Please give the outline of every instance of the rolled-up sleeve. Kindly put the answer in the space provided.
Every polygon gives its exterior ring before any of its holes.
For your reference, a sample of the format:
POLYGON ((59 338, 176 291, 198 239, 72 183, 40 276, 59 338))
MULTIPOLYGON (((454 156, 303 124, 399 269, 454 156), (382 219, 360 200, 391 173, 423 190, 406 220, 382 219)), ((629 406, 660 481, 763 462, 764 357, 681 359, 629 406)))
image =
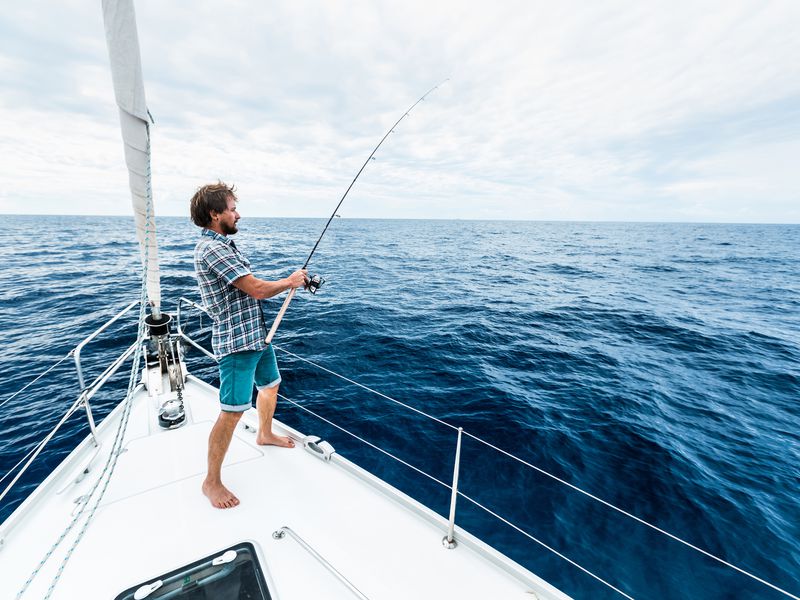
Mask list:
POLYGON ((246 275, 251 274, 251 270, 238 257, 236 253, 230 246, 220 243, 214 243, 208 245, 204 254, 203 259, 210 271, 216 275, 227 284, 231 284, 238 279, 246 275))

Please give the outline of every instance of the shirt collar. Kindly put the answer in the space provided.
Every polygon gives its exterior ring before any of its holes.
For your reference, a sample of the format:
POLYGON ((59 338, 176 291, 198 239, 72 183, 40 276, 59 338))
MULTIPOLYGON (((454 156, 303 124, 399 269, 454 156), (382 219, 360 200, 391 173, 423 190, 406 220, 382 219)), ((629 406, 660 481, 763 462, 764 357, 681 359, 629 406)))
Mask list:
POLYGON ((231 246, 235 247, 233 240, 226 236, 209 229, 203 227, 201 235, 211 237, 211 238, 224 243, 231 246))

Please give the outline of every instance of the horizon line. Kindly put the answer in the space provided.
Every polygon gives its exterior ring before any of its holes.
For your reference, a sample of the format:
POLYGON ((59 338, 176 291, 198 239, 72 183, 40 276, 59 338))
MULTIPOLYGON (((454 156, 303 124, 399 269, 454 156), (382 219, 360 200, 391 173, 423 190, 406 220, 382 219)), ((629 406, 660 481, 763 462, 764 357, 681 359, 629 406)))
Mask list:
MULTIPOLYGON (((573 219, 531 219, 509 218, 472 218, 450 217, 424 217, 420 218, 408 217, 339 217, 343 219, 351 220, 398 221, 455 221, 478 222, 496 221, 505 222, 572 223, 645 224, 729 225, 800 225, 800 222, 782 222, 766 221, 762 222, 744 221, 693 221, 671 220, 617 220, 613 219, 603 220, 573 219)), ((134 214, 86 214, 64 213, 8 213, 0 212, 0 215, 14 217, 75 217, 112 218, 134 218, 134 214)), ((327 220, 329 217, 289 216, 248 216, 247 219, 306 219, 327 220)), ((189 215, 157 215, 156 218, 182 219, 184 218, 190 221, 189 215)))

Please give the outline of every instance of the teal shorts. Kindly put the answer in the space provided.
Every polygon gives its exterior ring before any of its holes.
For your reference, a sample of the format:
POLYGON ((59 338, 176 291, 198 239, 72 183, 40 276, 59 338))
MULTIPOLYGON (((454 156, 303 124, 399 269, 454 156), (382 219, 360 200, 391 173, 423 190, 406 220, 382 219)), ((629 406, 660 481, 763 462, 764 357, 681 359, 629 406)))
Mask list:
POLYGON ((273 348, 270 344, 265 351, 245 351, 233 353, 222 357, 219 362, 220 380, 220 402, 222 411, 231 412, 243 412, 252 406, 252 391, 254 383, 258 390, 275 387, 281 382, 281 378, 273 348))

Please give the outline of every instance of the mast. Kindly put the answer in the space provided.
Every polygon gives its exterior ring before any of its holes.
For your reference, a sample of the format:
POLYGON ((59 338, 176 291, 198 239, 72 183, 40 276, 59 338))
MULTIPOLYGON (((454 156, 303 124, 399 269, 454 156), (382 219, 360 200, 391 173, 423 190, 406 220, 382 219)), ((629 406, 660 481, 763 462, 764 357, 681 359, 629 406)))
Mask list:
POLYGON ((151 118, 146 105, 139 47, 133 0, 102 0, 102 7, 114 89, 119 114, 137 235, 140 247, 143 266, 146 272, 148 298, 154 317, 160 318, 160 273, 158 260, 156 232, 151 183, 149 123, 151 118))

